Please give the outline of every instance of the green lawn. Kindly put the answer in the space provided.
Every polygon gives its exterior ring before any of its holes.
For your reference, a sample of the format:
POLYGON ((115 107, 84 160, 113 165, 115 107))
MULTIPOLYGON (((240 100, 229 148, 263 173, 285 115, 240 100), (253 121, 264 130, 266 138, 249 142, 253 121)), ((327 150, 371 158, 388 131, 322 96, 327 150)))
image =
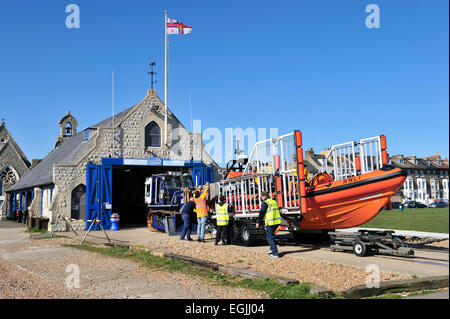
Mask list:
POLYGON ((386 210, 381 211, 374 219, 365 224, 358 226, 360 228, 364 227, 371 228, 378 228, 400 230, 411 230, 428 232, 449 233, 449 208, 414 208, 412 209, 404 209, 403 211, 396 209, 388 211, 386 210))

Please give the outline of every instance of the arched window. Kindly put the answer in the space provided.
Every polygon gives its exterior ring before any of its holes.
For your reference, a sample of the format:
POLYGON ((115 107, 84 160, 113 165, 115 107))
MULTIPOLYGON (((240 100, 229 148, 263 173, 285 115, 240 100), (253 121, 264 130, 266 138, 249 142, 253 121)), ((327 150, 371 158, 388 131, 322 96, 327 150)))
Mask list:
POLYGON ((18 180, 18 176, 14 169, 9 166, 7 166, 0 170, 0 197, 3 191, 4 185, 10 185, 16 183, 18 180))
POLYGON ((150 122, 145 128, 145 147, 161 147, 161 131, 158 125, 154 122, 150 122))

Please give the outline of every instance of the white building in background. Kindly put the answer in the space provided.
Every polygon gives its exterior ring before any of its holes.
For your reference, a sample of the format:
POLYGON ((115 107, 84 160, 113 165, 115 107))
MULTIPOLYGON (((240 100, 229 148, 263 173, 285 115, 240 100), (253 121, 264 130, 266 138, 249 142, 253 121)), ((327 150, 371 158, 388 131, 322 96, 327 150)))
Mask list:
MULTIPOLYGON (((442 192, 443 196, 442 197, 447 200, 448 203, 449 195, 449 181, 448 176, 447 174, 447 178, 443 179, 442 184, 443 184, 443 188, 442 192)), ((448 174, 448 171, 447 172, 448 174)))
POLYGON ((391 163, 400 167, 407 171, 408 175, 401 190, 403 202, 404 201, 414 200, 428 205, 435 201, 442 201, 449 202, 449 193, 448 172, 449 170, 448 159, 441 158, 439 152, 436 155, 423 158, 418 158, 415 156, 410 156, 396 155, 390 157, 390 163, 391 163))

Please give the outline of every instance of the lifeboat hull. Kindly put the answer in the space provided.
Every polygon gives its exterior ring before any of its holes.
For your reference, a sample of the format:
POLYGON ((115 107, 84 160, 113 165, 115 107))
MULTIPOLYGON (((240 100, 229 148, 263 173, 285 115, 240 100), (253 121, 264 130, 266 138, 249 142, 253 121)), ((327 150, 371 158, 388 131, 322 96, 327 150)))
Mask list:
POLYGON ((367 222, 374 218, 384 206, 390 202, 391 198, 404 182, 406 178, 407 173, 399 168, 393 168, 387 167, 386 169, 378 170, 346 179, 316 186, 308 188, 306 194, 308 208, 300 225, 301 229, 340 229, 354 227, 358 226, 367 222))

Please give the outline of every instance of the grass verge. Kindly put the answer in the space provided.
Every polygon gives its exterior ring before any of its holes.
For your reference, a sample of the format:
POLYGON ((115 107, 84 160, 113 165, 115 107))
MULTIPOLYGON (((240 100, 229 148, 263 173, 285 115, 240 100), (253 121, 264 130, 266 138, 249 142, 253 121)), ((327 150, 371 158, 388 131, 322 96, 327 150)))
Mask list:
POLYGON ((396 209, 388 211, 384 210, 379 213, 376 217, 367 223, 363 224, 358 228, 380 228, 385 229, 406 230, 430 232, 443 233, 449 233, 449 208, 413 208, 411 209, 406 209, 402 210, 396 209))
POLYGON ((48 233, 48 230, 46 229, 39 229, 36 227, 27 227, 27 230, 24 232, 33 233, 48 233))
POLYGON ((148 268, 162 270, 172 272, 179 272, 207 280, 214 284, 222 286, 246 288, 262 292, 273 299, 307 299, 322 298, 318 296, 310 294, 310 287, 308 284, 290 285, 283 285, 272 279, 255 279, 243 278, 239 276, 232 276, 194 265, 186 261, 174 260, 166 257, 156 256, 144 251, 130 251, 125 247, 100 247, 96 246, 92 243, 85 243, 84 245, 66 244, 63 246, 103 254, 101 255, 118 258, 126 258, 134 261, 148 268))

